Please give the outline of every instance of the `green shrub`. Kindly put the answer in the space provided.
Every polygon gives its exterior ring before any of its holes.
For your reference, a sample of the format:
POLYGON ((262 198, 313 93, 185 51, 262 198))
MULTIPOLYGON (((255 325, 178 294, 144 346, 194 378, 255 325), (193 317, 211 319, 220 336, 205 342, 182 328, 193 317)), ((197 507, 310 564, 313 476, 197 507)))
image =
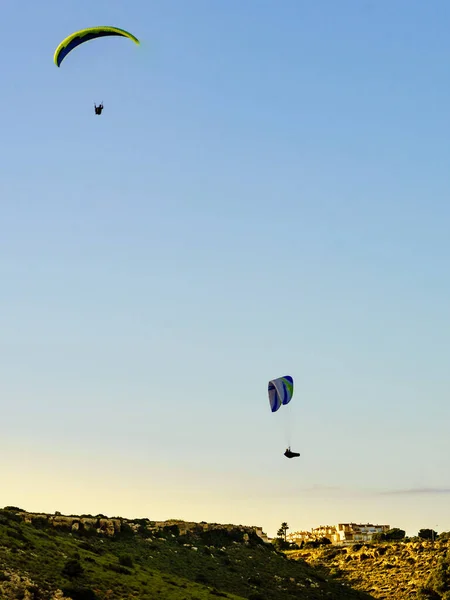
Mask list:
POLYGON ((130 538, 135 536, 134 531, 132 527, 127 523, 122 523, 121 526, 120 532, 113 537, 112 540, 114 540, 114 538, 130 538))
POLYGON ((279 537, 278 537, 274 539, 273 544, 274 548, 279 551, 287 550, 290 549, 290 543, 286 541, 285 542, 283 538, 279 537))
POLYGON ((84 541, 80 541, 78 545, 79 545, 79 548, 90 552, 94 552, 93 547, 88 542, 84 541))
POLYGON ((442 556, 438 561, 436 568, 432 571, 426 583, 426 588, 430 589, 436 592, 441 595, 450 592, 450 562, 444 558, 442 556))
POLYGON ((73 600, 98 600, 99 598, 96 593, 92 589, 84 587, 63 587, 62 589, 64 596, 72 599, 73 600))
POLYGON ((398 528, 393 528, 385 532, 385 539, 390 541, 394 541, 404 539, 406 534, 406 532, 405 531, 398 528))
POLYGON ((152 532, 148 529, 149 524, 150 526, 150 521, 147 519, 137 519, 133 521, 133 522, 139 526, 137 532, 141 537, 147 538, 152 536, 152 532))
POLYGON ((22 518, 18 515, 14 514, 14 512, 11 512, 5 509, 1 510, 0 511, 0 517, 2 518, 0 522, 4 523, 11 522, 21 523, 22 522, 22 518))
POLYGON ((83 567, 78 559, 69 559, 65 564, 62 570, 62 575, 70 579, 78 577, 82 575, 84 571, 83 567))
POLYGON ((45 529, 49 527, 49 523, 47 518, 45 517, 32 517, 32 526, 36 528, 37 529, 45 529))
POLYGON ((163 531, 166 533, 169 533, 175 535, 177 538, 180 534, 179 526, 175 524, 174 525, 166 526, 163 527, 163 531))
POLYGON ((43 600, 47 598, 48 596, 47 594, 44 596, 42 591, 40 590, 38 586, 33 584, 34 585, 31 585, 27 586, 27 591, 28 595, 24 597, 34 600, 43 600))
POLYGON ((28 539, 23 533, 20 529, 15 529, 8 527, 7 526, 6 532, 7 536, 27 543, 28 539))
POLYGON ((420 587, 417 591, 416 599, 420 600, 442 600, 440 595, 431 589, 427 587, 420 587))
POLYGON ((222 547, 232 545, 233 541, 239 542, 243 542, 243 533, 237 530, 228 531, 220 529, 215 529, 211 530, 207 530, 200 533, 199 536, 202 541, 205 545, 211 546, 222 547))
POLYGON ((120 574, 131 575, 132 575, 132 572, 127 568, 119 564, 108 563, 105 567, 107 569, 115 572, 120 574))
POLYGON ((97 532, 95 528, 90 526, 89 525, 80 523, 80 525, 77 533, 78 537, 83 538, 92 538, 97 536, 97 532))
POLYGON ((319 542, 323 545, 328 545, 332 544, 331 540, 330 539, 326 537, 323 537, 319 539, 319 542))
POLYGON ((119 557, 119 564, 126 567, 133 568, 133 566, 134 566, 132 557, 129 555, 123 555, 119 557))
POLYGON ((47 540, 51 539, 49 534, 45 532, 41 531, 37 531, 36 534, 36 536, 47 540))
POLYGON ((418 533, 418 537, 422 540, 436 540, 438 536, 437 532, 431 529, 420 529, 418 533))

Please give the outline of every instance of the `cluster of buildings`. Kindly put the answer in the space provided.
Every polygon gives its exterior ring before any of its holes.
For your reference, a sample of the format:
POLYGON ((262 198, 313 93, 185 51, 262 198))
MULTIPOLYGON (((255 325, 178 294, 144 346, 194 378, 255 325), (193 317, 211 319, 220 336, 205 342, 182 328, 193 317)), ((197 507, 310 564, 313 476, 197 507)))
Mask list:
POLYGON ((389 531, 390 525, 382 525, 347 523, 339 523, 336 525, 330 525, 313 528, 309 531, 300 531, 289 533, 286 537, 287 541, 298 544, 302 542, 318 540, 325 537, 329 539, 332 544, 341 544, 361 542, 370 542, 374 534, 389 531))

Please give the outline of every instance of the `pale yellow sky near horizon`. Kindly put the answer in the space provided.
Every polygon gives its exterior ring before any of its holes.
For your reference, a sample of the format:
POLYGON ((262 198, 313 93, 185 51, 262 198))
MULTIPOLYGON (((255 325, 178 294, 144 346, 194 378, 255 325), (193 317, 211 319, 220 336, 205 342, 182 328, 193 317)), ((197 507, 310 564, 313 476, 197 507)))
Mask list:
POLYGON ((22 456, 14 455, 2 469, 2 484, 0 490, 0 506, 13 505, 32 512, 72 514, 104 514, 110 517, 143 518, 162 520, 173 518, 188 520, 261 526, 270 537, 274 537, 282 521, 287 521, 291 531, 308 530, 314 527, 341 522, 355 522, 384 524, 405 529, 408 535, 415 535, 420 528, 434 528, 438 531, 450 530, 450 520, 448 516, 448 494, 435 494, 433 514, 429 513, 422 493, 384 495, 370 490, 364 491, 321 485, 303 486, 292 484, 278 487, 276 479, 267 480, 263 477, 245 478, 238 474, 228 474, 227 478, 197 469, 179 471, 164 464, 154 464, 150 467, 143 462, 132 464, 118 455, 113 456, 79 457, 59 456, 31 450, 24 443, 22 456))

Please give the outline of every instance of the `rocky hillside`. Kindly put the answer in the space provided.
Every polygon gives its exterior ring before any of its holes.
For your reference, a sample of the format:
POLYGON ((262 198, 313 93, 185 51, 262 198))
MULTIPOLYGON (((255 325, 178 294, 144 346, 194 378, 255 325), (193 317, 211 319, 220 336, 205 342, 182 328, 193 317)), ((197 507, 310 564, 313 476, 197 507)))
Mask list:
POLYGON ((125 531, 130 530, 136 533, 142 528, 149 532, 163 531, 171 528, 176 530, 182 535, 189 533, 201 533, 209 530, 238 531, 248 538, 250 534, 255 534, 263 540, 268 541, 266 534, 262 531, 262 527, 227 524, 208 523, 204 522, 198 523, 173 519, 164 521, 152 521, 148 519, 129 519, 118 517, 109 518, 104 515, 80 515, 62 515, 58 512, 54 514, 36 513, 24 511, 14 507, 7 507, 2 510, 12 512, 26 523, 41 527, 48 527, 73 532, 91 532, 110 537, 121 533, 125 531))
POLYGON ((450 540, 431 542, 406 542, 370 544, 356 544, 348 547, 324 546, 320 548, 300 550, 286 553, 293 559, 305 561, 311 566, 315 567, 326 576, 331 576, 342 582, 346 582, 352 587, 366 592, 378 599, 407 600, 419 599, 450 600, 450 540))
POLYGON ((369 600, 371 596, 342 584, 301 560, 291 561, 261 537, 259 528, 174 521, 159 523, 145 519, 110 519, 102 515, 88 516, 38 515, 10 507, 0 511, 0 600, 20 599, 25 600, 153 600, 157 599, 184 600, 212 600, 217 597, 233 600, 369 600))

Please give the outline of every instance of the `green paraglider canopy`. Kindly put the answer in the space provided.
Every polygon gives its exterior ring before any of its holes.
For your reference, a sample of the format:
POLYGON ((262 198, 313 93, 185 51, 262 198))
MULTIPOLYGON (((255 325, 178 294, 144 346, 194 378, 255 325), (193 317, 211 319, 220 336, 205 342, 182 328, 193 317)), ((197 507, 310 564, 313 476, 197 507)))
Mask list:
POLYGON ((120 28, 108 26, 99 26, 97 27, 87 28, 73 33, 62 41, 57 48, 54 54, 54 61, 57 66, 60 67, 63 60, 74 48, 86 42, 97 38, 111 36, 118 36, 127 38, 139 45, 140 43, 138 39, 132 34, 120 28))

